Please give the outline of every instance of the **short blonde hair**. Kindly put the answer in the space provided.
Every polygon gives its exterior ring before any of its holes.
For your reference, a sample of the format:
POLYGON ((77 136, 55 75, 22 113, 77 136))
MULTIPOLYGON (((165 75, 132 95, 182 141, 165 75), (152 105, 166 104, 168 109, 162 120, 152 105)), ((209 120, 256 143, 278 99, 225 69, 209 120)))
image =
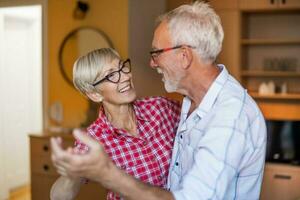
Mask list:
POLYGON ((120 60, 120 56, 119 55, 114 49, 110 48, 100 48, 102 49, 97 49, 92 51, 85 55, 77 59, 73 66, 73 83, 76 89, 80 91, 81 93, 85 94, 90 92, 94 92, 96 91, 94 86, 92 85, 96 80, 101 75, 103 71, 103 67, 112 63, 116 59, 120 60))

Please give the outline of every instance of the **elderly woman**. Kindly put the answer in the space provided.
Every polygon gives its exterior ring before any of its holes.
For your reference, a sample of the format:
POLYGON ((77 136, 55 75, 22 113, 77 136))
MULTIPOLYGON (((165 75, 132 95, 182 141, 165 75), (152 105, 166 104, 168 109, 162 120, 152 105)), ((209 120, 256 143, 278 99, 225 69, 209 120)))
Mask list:
MULTIPOLYGON (((136 92, 133 85, 130 60, 121 60, 119 54, 111 48, 104 48, 95 50, 80 58, 75 62, 73 70, 74 84, 77 89, 93 101, 101 103, 98 117, 95 122, 90 125, 87 130, 87 134, 103 144, 105 150, 116 165, 128 173, 144 182, 164 188, 166 184, 173 142, 179 120, 180 108, 178 103, 162 97, 150 97, 136 100, 136 92)), ((51 191, 51 199, 73 199, 79 191, 81 185, 84 181, 80 178, 69 177, 65 172, 58 167, 54 156, 53 161, 57 168, 58 172, 62 175, 53 185, 51 191)), ((83 153, 88 150, 88 146, 77 140, 74 150, 75 153, 83 153)), ((109 190, 107 199, 122 199, 117 195, 109 190)), ((58 144, 62 142, 58 139, 56 139, 58 144)))

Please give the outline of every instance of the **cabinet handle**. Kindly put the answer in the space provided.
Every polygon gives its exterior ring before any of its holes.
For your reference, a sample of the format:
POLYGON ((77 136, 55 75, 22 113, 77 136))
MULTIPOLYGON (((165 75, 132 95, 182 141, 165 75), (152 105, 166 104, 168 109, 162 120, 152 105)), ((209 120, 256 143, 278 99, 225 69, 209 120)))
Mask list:
POLYGON ((282 0, 282 4, 285 4, 286 2, 286 0, 282 0))
POLYGON ((43 164, 43 167, 44 171, 48 171, 49 170, 49 166, 45 164, 44 166, 43 164))
POLYGON ((274 177, 276 179, 283 179, 290 180, 292 177, 289 175, 275 174, 274 177))
POLYGON ((46 153, 49 149, 50 148, 46 145, 45 146, 44 144, 43 149, 46 153))
POLYGON ((273 4, 274 4, 274 0, 270 0, 270 3, 273 4))

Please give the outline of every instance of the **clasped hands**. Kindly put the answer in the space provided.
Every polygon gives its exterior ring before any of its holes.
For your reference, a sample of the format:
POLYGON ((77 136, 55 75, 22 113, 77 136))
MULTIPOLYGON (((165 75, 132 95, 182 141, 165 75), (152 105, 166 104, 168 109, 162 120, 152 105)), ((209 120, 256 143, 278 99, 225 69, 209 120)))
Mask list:
POLYGON ((55 138, 51 138, 51 147, 52 151, 51 158, 53 163, 56 168, 58 173, 63 176, 67 177, 71 179, 77 179, 82 177, 98 182, 102 182, 106 174, 109 169, 112 162, 104 151, 103 146, 96 141, 90 137, 84 134, 80 130, 75 130, 73 133, 74 137, 79 140, 83 143, 88 146, 89 150, 85 153, 81 153, 70 147, 63 149, 62 144, 63 140, 59 137, 55 138))

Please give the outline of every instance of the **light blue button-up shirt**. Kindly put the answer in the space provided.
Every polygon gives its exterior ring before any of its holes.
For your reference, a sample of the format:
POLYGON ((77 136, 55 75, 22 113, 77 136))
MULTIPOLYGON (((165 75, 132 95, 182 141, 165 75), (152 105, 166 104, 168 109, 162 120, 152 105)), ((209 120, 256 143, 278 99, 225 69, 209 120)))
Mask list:
POLYGON ((264 118, 258 107, 252 98, 248 95, 246 90, 231 76, 223 65, 219 65, 221 72, 211 86, 198 107, 188 116, 188 114, 191 103, 190 99, 185 97, 183 101, 181 118, 176 137, 173 152, 168 181, 168 186, 177 200, 191 200, 214 199, 230 200, 237 199, 255 200, 259 198, 264 166, 266 145, 266 128, 264 118))

